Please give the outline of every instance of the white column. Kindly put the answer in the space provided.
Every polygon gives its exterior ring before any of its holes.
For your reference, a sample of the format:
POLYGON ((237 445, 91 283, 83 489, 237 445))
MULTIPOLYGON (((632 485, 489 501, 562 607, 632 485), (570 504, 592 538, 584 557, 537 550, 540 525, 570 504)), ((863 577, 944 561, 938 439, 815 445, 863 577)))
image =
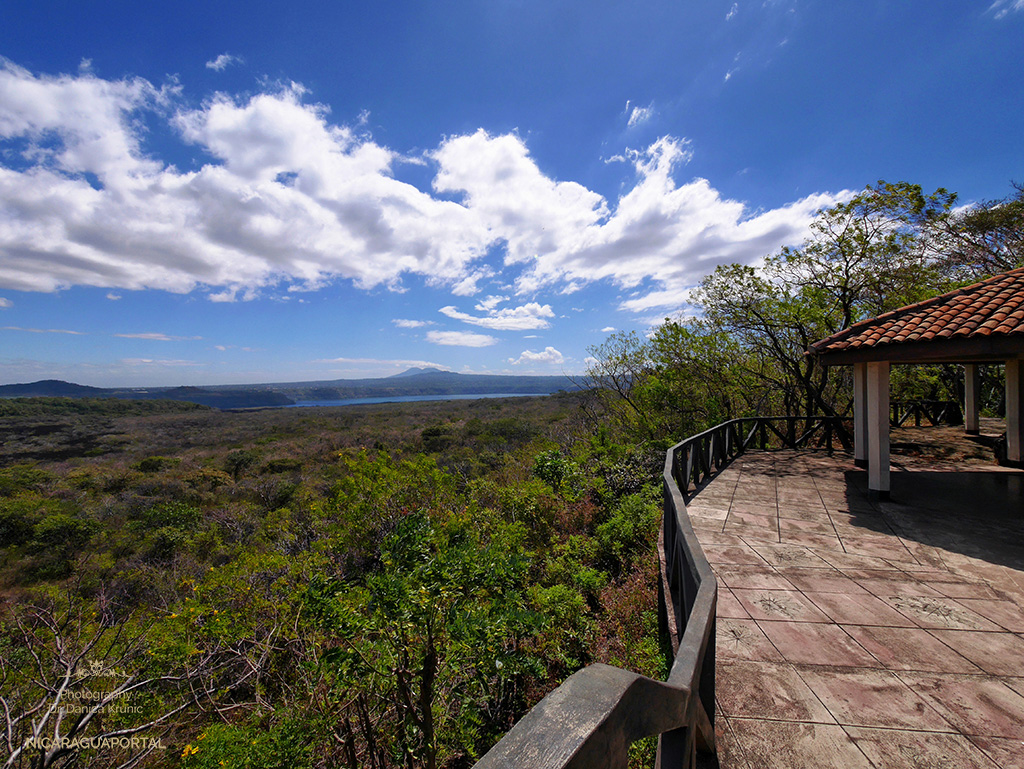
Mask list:
POLYGON ((1005 367, 1006 389, 1005 393, 1007 440, 1007 461, 1019 464, 1024 460, 1024 451, 1022 451, 1022 436, 1024 436, 1024 369, 1024 361, 1017 359, 1007 361, 1005 367))
POLYGON ((859 467, 867 467, 868 463, 867 434, 868 430, 867 391, 867 363, 854 363, 853 367, 854 423, 854 454, 855 464, 859 467))
POLYGON ((889 413, 890 409, 889 388, 890 363, 886 362, 872 362, 867 364, 868 458, 868 489, 882 497, 888 497, 890 489, 889 413))
POLYGON ((965 430, 968 434, 978 435, 980 431, 979 409, 980 371, 978 364, 965 364, 965 406, 964 410, 965 430))

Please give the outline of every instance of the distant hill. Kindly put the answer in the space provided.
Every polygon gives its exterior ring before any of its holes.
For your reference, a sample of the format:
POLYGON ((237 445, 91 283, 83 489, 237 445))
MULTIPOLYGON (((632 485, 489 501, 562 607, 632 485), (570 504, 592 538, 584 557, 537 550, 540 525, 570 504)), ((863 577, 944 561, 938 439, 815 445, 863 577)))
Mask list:
POLYGON ((17 397, 103 397, 108 391, 102 388, 80 385, 59 380, 42 380, 33 383, 5 385, 0 387, 0 397, 12 398, 17 397))
POLYGON ((109 398, 140 400, 160 399, 195 403, 220 409, 276 407, 290 405, 298 401, 313 401, 416 396, 489 395, 540 395, 577 389, 577 385, 566 376, 534 376, 461 374, 430 367, 413 367, 399 374, 382 378, 243 385, 222 385, 210 387, 185 386, 170 388, 98 388, 55 380, 48 380, 27 384, 0 385, 0 398, 46 397, 109 398))

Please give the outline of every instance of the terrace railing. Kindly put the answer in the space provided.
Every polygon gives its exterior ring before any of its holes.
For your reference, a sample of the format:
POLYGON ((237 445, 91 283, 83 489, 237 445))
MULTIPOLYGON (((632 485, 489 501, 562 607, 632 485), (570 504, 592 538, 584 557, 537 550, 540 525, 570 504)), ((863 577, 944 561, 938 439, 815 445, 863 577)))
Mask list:
POLYGON ((476 769, 512 768, 521 769, 619 769, 627 765, 629 744, 651 735, 660 735, 656 765, 661 769, 691 769, 697 765, 697 751, 714 753, 715 628, 717 583, 690 524, 685 505, 695 491, 746 449, 797 448, 818 444, 831 449, 834 438, 845 445, 848 434, 838 418, 804 418, 770 417, 731 420, 676 444, 667 453, 663 472, 664 516, 660 542, 661 578, 659 586, 659 617, 670 670, 665 682, 599 663, 576 672, 538 704, 476 764, 476 769))
POLYGON ((954 401, 892 401, 891 408, 890 423, 892 427, 903 427, 909 420, 913 419, 915 428, 922 426, 922 421, 926 420, 930 425, 937 426, 944 424, 952 426, 962 425, 964 421, 960 404, 954 401))

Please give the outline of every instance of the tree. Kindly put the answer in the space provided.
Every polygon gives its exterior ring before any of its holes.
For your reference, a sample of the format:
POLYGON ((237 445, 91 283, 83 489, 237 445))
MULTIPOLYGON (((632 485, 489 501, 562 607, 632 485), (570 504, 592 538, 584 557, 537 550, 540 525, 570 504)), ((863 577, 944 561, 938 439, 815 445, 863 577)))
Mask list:
POLYGON ((969 279, 981 278, 1024 266, 1024 185, 1014 183, 1015 194, 999 200, 987 201, 959 212, 950 218, 947 226, 943 229, 941 240, 949 266, 969 279))
POLYGON ((760 269, 738 265, 722 266, 704 280, 694 296, 706 319, 736 340, 759 363, 759 376, 781 396, 781 407, 786 414, 837 416, 848 409, 847 384, 805 353, 810 344, 864 319, 922 299, 945 287, 945 275, 933 254, 933 230, 946 220, 957 196, 941 188, 926 197, 918 185, 878 183, 846 202, 818 213, 810 238, 800 248, 784 248, 779 254, 767 258, 760 269))

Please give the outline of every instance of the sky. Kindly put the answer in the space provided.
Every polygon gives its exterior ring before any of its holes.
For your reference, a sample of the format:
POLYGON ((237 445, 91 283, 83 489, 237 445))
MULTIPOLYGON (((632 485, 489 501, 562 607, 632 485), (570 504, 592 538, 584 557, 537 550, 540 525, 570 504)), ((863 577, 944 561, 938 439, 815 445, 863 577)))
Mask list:
POLYGON ((689 311, 688 291, 719 264, 751 263, 806 238, 814 213, 881 179, 951 189, 966 203, 1004 198, 1024 176, 1024 0, 861 0, 658 1, 468 0, 279 3, 227 0, 172 3, 5 0, 0 29, 0 384, 56 378, 96 386, 212 385, 387 376, 421 365, 466 373, 577 374, 586 368, 589 351, 616 332, 647 333, 654 324, 689 311))

